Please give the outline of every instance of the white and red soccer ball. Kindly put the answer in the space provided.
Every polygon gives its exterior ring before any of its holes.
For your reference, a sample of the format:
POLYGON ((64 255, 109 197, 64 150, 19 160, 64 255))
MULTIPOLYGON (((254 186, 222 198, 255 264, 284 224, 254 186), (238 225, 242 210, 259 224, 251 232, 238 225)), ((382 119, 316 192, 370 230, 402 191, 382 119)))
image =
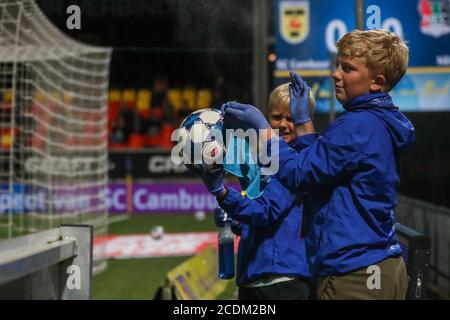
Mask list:
POLYGON ((178 142, 183 144, 183 148, 180 154, 185 165, 190 165, 199 170, 201 165, 206 169, 223 165, 223 159, 225 152, 223 140, 223 117, 221 111, 214 109, 209 108, 198 110, 187 116, 181 124, 178 133, 178 142))

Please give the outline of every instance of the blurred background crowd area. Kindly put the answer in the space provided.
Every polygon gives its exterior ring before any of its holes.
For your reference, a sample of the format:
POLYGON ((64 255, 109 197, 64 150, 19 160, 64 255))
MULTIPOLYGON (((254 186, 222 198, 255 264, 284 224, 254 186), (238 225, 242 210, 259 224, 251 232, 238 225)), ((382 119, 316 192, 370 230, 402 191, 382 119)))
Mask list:
POLYGON ((128 148, 134 149, 149 148, 157 148, 168 149, 172 147, 171 134, 191 112, 202 108, 219 107, 223 102, 222 92, 223 80, 218 78, 213 88, 197 88, 194 84, 179 88, 172 88, 167 77, 161 76, 156 78, 151 89, 111 89, 109 95, 109 109, 108 113, 109 127, 109 147, 113 149, 128 148))
MULTIPOLYGON (((222 78, 217 78, 212 88, 198 88, 193 84, 188 84, 182 87, 171 87, 167 76, 157 76, 151 88, 131 89, 110 89, 108 97, 108 145, 110 149, 134 149, 153 148, 170 149, 173 145, 171 138, 172 131, 180 125, 183 119, 195 110, 214 107, 219 108, 224 101, 223 93, 226 89, 222 78)), ((16 128, 12 130, 10 125, 11 113, 11 91, 0 92, 0 123, 1 133, 0 149, 6 149, 10 147, 13 135, 17 135, 16 128)), ((34 92, 34 104, 38 103, 46 108, 47 112, 37 112, 35 116, 41 120, 57 121, 52 113, 61 111, 55 101, 62 101, 70 104, 71 97, 65 95, 61 97, 58 92, 54 92, 51 99, 34 92)), ((96 129, 90 127, 89 122, 91 114, 86 114, 86 124, 80 130, 84 132, 91 132, 96 129)), ((47 129, 45 125, 36 130, 43 135, 47 129)), ((39 147, 38 142, 33 142, 33 147, 39 147)), ((36 121, 37 126, 42 122, 36 121)), ((234 93, 228 93, 231 97, 234 93)))
POLYGON ((109 128, 109 146, 111 150, 153 148, 169 149, 172 145, 170 138, 172 132, 188 114, 197 109, 211 107, 218 107, 226 101, 235 100, 252 102, 252 1, 218 0, 193 1, 187 0, 95 0, 35 0, 41 9, 54 24, 68 35, 84 43, 113 48, 110 71, 108 124, 109 128), (68 15, 65 10, 71 5, 79 5, 81 12, 81 29, 69 30, 66 26, 68 15))

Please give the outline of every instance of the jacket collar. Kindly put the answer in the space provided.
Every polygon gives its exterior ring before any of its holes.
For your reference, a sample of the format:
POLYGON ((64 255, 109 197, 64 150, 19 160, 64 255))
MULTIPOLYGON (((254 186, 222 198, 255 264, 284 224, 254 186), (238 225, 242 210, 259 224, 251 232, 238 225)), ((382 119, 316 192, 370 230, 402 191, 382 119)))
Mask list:
POLYGON ((379 93, 369 93, 358 96, 348 103, 343 105, 344 109, 348 111, 364 107, 379 107, 392 109, 393 108, 398 109, 395 107, 389 94, 385 92, 379 93))

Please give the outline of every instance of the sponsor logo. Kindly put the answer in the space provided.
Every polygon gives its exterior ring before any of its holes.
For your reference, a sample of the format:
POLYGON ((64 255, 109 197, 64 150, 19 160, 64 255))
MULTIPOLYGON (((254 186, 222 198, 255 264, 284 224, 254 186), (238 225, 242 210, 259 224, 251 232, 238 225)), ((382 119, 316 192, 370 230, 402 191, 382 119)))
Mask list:
POLYGON ((78 157, 74 158, 60 157, 37 157, 33 156, 26 159, 25 164, 25 168, 26 172, 32 173, 43 172, 47 173, 50 172, 53 174, 71 174, 90 173, 97 169, 99 162, 99 158, 89 157, 78 157))
POLYGON ((285 41, 290 44, 299 44, 305 40, 309 34, 309 15, 310 17, 309 2, 307 1, 280 1, 280 7, 279 12, 280 16, 279 21, 280 25, 279 30, 281 31, 281 35, 284 40, 285 41))
POLYGON ((188 169, 184 166, 179 164, 175 164, 172 160, 171 162, 171 157, 172 156, 169 155, 165 156, 151 156, 148 161, 148 171, 151 173, 155 174, 176 173, 182 173, 188 171, 188 169))
POLYGON ((210 244, 217 246, 217 232, 200 232, 198 233, 178 233, 166 234, 160 239, 155 240, 149 234, 137 235, 112 235, 103 237, 99 236, 94 239, 94 258, 142 258, 157 257, 184 256, 193 255, 201 251, 210 244))
POLYGON ((106 210, 109 199, 107 197, 109 191, 103 188, 69 191, 61 189, 51 192, 43 188, 30 188, 15 186, 12 192, 8 190, 0 190, 0 215, 10 212, 16 214, 20 214, 32 212, 37 213, 47 213, 50 209, 55 213, 81 212, 91 210, 95 208, 100 211, 106 210))
POLYGON ((56 213, 83 212, 90 211, 94 208, 99 211, 108 210, 115 213, 126 212, 128 197, 132 200, 133 212, 142 213, 187 212, 191 213, 200 210, 208 212, 213 210, 217 205, 216 199, 205 188, 202 184, 163 184, 134 184, 130 195, 125 184, 112 184, 107 188, 98 188, 82 189, 70 191, 63 188, 52 193, 45 189, 29 188, 22 185, 15 185, 11 193, 8 188, 0 190, 0 215, 10 213, 19 214, 31 212, 40 213, 47 213, 50 207, 56 213))
POLYGON ((139 212, 164 211, 181 211, 204 210, 213 210, 217 205, 216 199, 211 195, 207 193, 194 193, 189 191, 182 187, 177 190, 172 190, 169 192, 162 192, 160 191, 156 192, 145 187, 139 187, 134 190, 133 199, 134 208, 139 212))
POLYGON ((446 34, 450 33, 450 0, 420 0, 418 3, 418 11, 421 17, 420 24, 420 29, 423 34, 429 35, 438 38, 446 34))

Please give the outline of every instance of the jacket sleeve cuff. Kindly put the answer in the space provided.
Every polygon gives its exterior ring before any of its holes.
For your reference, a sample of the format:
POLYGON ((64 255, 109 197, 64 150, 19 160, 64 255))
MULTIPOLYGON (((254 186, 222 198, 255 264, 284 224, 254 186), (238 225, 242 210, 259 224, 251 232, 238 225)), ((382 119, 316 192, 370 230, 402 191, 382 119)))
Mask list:
POLYGON ((234 212, 240 204, 242 197, 241 193, 234 189, 235 188, 227 187, 227 191, 228 191, 226 195, 223 199, 219 200, 218 202, 221 208, 226 212, 232 216, 234 212))

